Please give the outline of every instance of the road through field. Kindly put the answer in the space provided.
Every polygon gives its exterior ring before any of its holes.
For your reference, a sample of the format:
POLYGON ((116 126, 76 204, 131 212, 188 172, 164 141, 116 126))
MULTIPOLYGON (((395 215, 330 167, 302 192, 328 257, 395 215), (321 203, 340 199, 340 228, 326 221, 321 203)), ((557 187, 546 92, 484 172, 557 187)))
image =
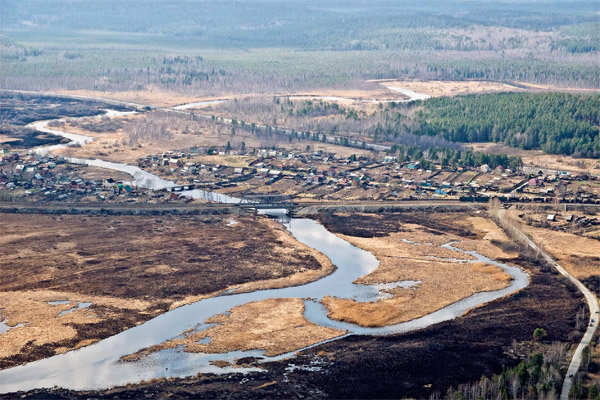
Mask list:
POLYGON ((582 292, 586 299, 590 312, 590 321, 587 329, 575 351, 569 365, 560 396, 560 400, 568 400, 570 390, 573 384, 574 375, 578 372, 582 361, 582 357, 583 349, 590 344, 598 325, 598 314, 600 311, 597 298, 584 284, 569 273, 561 266, 548 254, 534 242, 514 224, 509 221, 505 214, 505 210, 498 210, 498 218, 513 227, 515 232, 518 232, 523 242, 543 257, 546 262, 551 265, 562 275, 568 279, 582 292))

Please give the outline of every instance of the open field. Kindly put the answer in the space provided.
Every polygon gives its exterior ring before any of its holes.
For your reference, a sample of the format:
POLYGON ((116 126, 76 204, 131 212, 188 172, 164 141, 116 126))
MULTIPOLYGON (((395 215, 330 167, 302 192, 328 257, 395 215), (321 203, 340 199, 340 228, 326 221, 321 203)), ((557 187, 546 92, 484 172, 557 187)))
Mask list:
POLYGON ((512 82, 515 86, 523 87, 539 91, 559 91, 564 92, 587 93, 598 93, 600 90, 599 88, 587 88, 567 87, 563 87, 555 85, 549 84, 545 84, 526 82, 512 82))
POLYGON ((518 218, 518 210, 511 210, 510 214, 513 219, 520 222, 521 227, 525 233, 529 235, 533 241, 539 244, 556 259, 558 263, 566 269, 571 274, 585 283, 585 279, 596 278, 600 275, 600 241, 596 239, 584 237, 572 233, 557 231, 550 229, 528 225, 518 218))
POLYGON ((509 155, 522 157, 524 167, 533 166, 546 169, 559 170, 581 173, 588 173, 598 174, 600 171, 600 164, 597 159, 589 158, 581 158, 563 155, 547 154, 540 150, 524 150, 507 146, 497 143, 473 143, 466 145, 475 151, 509 155))
POLYGON ((170 91, 164 88, 150 86, 142 90, 131 90, 109 91, 74 89, 69 90, 63 89, 56 90, 56 93, 71 95, 95 97, 99 98, 122 101, 145 105, 149 105, 157 107, 171 107, 188 103, 204 101, 208 101, 216 99, 232 99, 235 95, 229 94, 218 96, 203 96, 200 94, 185 93, 170 91))
POLYGON ((600 89, 568 87, 561 87, 554 85, 537 84, 517 81, 509 82, 502 82, 479 80, 452 81, 432 80, 428 81, 422 80, 391 80, 371 80, 368 82, 376 82, 382 85, 402 88, 434 97, 501 92, 542 91, 555 91, 566 92, 589 93, 598 93, 600 89))
POLYGON ((419 93, 428 95, 432 97, 450 96, 479 93, 487 93, 511 91, 524 91, 521 88, 504 83, 488 81, 441 81, 437 80, 429 81, 389 80, 375 80, 381 85, 406 89, 419 93))
POLYGON ((169 309, 229 290, 244 291, 302 284, 332 273, 333 267, 327 258, 294 240, 284 228, 268 218, 236 216, 237 225, 230 224, 231 216, 223 217, 99 217, 0 214, 2 229, 0 252, 4 267, 0 271, 1 316, 11 329, 0 336, 1 359, 0 365, 4 368, 61 352, 110 336, 153 317, 169 309), (88 307, 59 317, 58 313, 81 303, 93 303, 88 307), (53 305, 47 301, 64 301, 70 303, 53 305))

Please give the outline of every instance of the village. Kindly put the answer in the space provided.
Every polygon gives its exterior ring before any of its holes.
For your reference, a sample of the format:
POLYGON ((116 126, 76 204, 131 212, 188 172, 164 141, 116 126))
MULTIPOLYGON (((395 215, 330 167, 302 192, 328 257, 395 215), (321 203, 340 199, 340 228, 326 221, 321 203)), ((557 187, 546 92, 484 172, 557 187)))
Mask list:
POLYGON ((183 151, 169 151, 140 158, 137 166, 143 170, 175 183, 174 187, 159 191, 151 185, 144 188, 135 185, 127 174, 71 163, 61 156, 31 152, 14 152, 0 148, 0 191, 2 198, 36 201, 97 202, 147 202, 193 201, 182 193, 189 189, 202 189, 235 196, 250 193, 258 194, 275 193, 290 196, 297 202, 312 201, 385 201, 447 199, 484 202, 493 197, 500 197, 503 201, 600 204, 600 178, 596 176, 528 167, 513 170, 499 166, 493 169, 486 164, 476 167, 444 166, 429 162, 424 166, 418 162, 398 161, 395 157, 378 154, 342 157, 323 151, 292 151, 281 149, 254 149, 250 152, 213 147, 207 148, 194 147, 183 151))
POLYGON ((291 196, 297 201, 387 201, 433 199, 479 199, 483 202, 492 197, 500 197, 506 201, 586 203, 600 203, 600 180, 597 176, 581 175, 563 171, 538 170, 534 171, 513 170, 499 166, 493 169, 486 164, 474 168, 458 167, 443 167, 429 162, 426 169, 417 162, 399 161, 394 157, 384 155, 339 157, 335 154, 321 151, 288 151, 280 149, 267 149, 253 150, 252 154, 243 154, 236 150, 218 149, 214 148, 194 148, 184 151, 151 155, 138 160, 138 166, 177 184, 172 193, 193 188, 200 188, 232 195, 247 193, 277 193, 291 196))
POLYGON ((64 157, 50 154, 41 155, 16 152, 9 152, 4 149, 0 149, 0 200, 17 200, 43 202, 117 202, 121 201, 132 202, 140 201, 144 196, 151 197, 156 196, 161 197, 165 194, 155 194, 135 187, 124 179, 128 176, 110 171, 93 168, 83 165, 68 163, 64 157))

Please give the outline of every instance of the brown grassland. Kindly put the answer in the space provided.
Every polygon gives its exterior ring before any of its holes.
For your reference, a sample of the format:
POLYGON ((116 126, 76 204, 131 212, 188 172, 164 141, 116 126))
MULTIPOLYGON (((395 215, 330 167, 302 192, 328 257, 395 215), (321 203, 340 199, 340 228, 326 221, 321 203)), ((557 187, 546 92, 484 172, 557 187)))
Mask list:
POLYGON ((352 300, 327 297, 323 300, 330 312, 329 317, 366 326, 381 326, 408 321, 435 311, 478 292, 501 289, 509 285, 510 277, 495 266, 483 263, 461 262, 452 259, 470 261, 472 257, 463 253, 439 247, 443 244, 455 241, 453 246, 467 250, 475 250, 493 259, 497 258, 510 259, 518 256, 514 253, 507 253, 493 244, 499 241, 509 241, 504 233, 491 221, 483 216, 463 213, 452 213, 428 215, 424 213, 406 214, 401 213, 381 215, 365 214, 358 216, 342 215, 321 218, 327 227, 356 246, 371 251, 380 261, 379 267, 369 275, 360 278, 355 282, 364 284, 387 283, 407 280, 421 282, 414 287, 389 290, 393 297, 371 302, 357 302, 352 300), (346 225, 346 220, 355 223, 346 225))
POLYGON ((475 151, 488 153, 505 154, 513 156, 518 156, 522 158, 524 166, 534 166, 542 168, 561 170, 579 173, 591 173, 600 169, 600 164, 597 159, 585 158, 578 158, 570 156, 546 154, 540 150, 525 150, 509 147, 502 144, 494 143, 473 143, 468 145, 475 151))
POLYGON ((106 99, 128 102, 145 105, 150 105, 158 107, 171 107, 188 103, 218 99, 232 98, 233 96, 229 95, 217 96, 193 96, 181 93, 167 91, 160 88, 149 86, 146 90, 112 91, 78 90, 58 90, 57 93, 106 99))
POLYGON ((380 81, 380 84, 384 84, 388 86, 403 88, 419 93, 426 94, 433 97, 450 96, 479 93, 488 93, 512 91, 523 91, 523 89, 509 84, 489 81, 403 81, 392 80, 388 81, 380 81))
POLYGON ((506 287, 510 281, 510 277, 499 268, 490 264, 455 261, 472 259, 462 253, 438 247, 442 244, 457 240, 461 242, 466 241, 467 245, 476 247, 472 240, 467 240, 451 235, 436 235, 425 232, 419 225, 403 225, 404 231, 373 238, 359 238, 340 235, 345 239, 357 246, 372 252, 380 261, 379 267, 372 273, 357 280, 356 283, 364 284, 387 283, 399 281, 420 281, 416 287, 392 289, 390 292, 394 297, 373 302, 357 302, 352 300, 327 297, 323 301, 330 311, 329 317, 366 326, 382 326, 408 321, 431 313, 478 292, 496 290, 506 287), (403 239, 414 241, 419 243, 406 243, 403 239))
POLYGON ((257 349, 265 350, 266 356, 274 356, 285 353, 329 339, 343 335, 344 331, 324 327, 308 322, 304 316, 304 305, 302 299, 294 298, 276 298, 250 303, 232 308, 230 315, 220 314, 209 319, 205 322, 218 324, 204 331, 194 331, 186 332, 180 337, 143 350, 135 354, 123 358, 127 360, 134 360, 153 352, 183 346, 185 351, 196 352, 224 353, 237 350, 247 351, 257 349), (211 338, 209 345, 198 342, 205 338, 211 338))
MULTIPOLYGON (((584 237, 571 233, 553 230, 545 228, 531 226, 524 223, 520 223, 522 230, 534 240, 537 244, 542 246, 544 250, 550 253, 558 262, 562 266, 570 273, 580 280, 584 280, 588 278, 598 276, 600 269, 600 241, 596 239, 584 237)), ((518 211, 514 210, 510 210, 511 217, 516 221, 520 221, 517 215, 518 211)))

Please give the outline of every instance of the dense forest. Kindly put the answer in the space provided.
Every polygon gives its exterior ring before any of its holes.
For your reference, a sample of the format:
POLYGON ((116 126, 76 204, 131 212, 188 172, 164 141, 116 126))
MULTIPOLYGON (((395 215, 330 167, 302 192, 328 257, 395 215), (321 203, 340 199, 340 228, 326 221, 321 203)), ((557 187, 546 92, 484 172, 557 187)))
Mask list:
POLYGON ((449 141, 456 142, 500 142, 512 147, 527 149, 540 149, 547 153, 588 157, 600 157, 600 95, 579 95, 555 93, 500 93, 498 94, 474 95, 428 99, 423 104, 423 108, 417 113, 413 133, 423 135, 440 136, 449 141))

